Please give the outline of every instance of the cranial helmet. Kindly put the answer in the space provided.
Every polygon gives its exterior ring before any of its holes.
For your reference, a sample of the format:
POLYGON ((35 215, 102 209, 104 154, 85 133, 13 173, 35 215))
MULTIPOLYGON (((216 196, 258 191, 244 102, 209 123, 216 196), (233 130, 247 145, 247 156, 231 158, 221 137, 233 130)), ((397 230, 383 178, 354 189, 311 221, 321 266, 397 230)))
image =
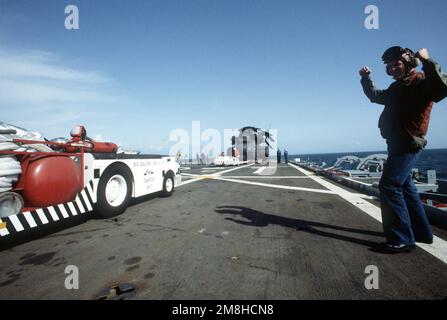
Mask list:
POLYGON ((75 140, 78 141, 87 139, 86 138, 86 130, 84 126, 82 125, 78 125, 74 127, 73 128, 70 133, 70 134, 74 141, 75 140))
POLYGON ((412 69, 418 66, 420 60, 416 58, 414 53, 411 49, 407 48, 403 48, 399 46, 394 46, 389 48, 383 53, 382 58, 383 62, 386 64, 398 60, 402 61, 407 67, 407 69, 412 69))

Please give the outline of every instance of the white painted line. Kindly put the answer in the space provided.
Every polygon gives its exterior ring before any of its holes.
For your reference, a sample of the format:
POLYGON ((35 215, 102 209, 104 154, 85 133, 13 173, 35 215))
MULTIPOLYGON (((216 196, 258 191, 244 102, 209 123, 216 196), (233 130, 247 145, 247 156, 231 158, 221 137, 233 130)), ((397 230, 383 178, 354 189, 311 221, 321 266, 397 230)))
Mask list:
POLYGON ((193 174, 181 173, 182 176, 191 177, 197 177, 201 175, 197 174, 193 174))
POLYGON ((353 205, 357 207, 372 217, 381 222, 381 209, 368 202, 364 201, 361 197, 331 183, 319 177, 314 175, 310 175, 310 172, 295 165, 289 164, 291 166, 302 173, 311 177, 315 181, 333 192, 341 197, 346 200, 353 205))
POLYGON ((2 219, 0 219, 0 236, 3 236, 1 237, 8 235, 9 235, 9 230, 8 232, 7 228, 5 223, 4 227, 2 227, 5 222, 2 221, 2 219))
POLYGON ((181 177, 181 182, 179 183, 192 180, 200 178, 198 177, 181 177))
MULTIPOLYGON (((378 221, 382 223, 381 214, 381 209, 378 207, 370 203, 365 201, 358 195, 350 192, 335 185, 316 176, 312 176, 312 179, 329 189, 333 191, 338 195, 352 204, 378 221)), ((447 264, 447 241, 444 240, 434 235, 433 240, 433 244, 430 245, 421 243, 416 243, 417 246, 428 252, 437 258, 447 264)), ((308 171, 296 166, 292 164, 288 164, 290 165, 299 171, 305 174, 309 173, 308 171)))
POLYGON ((38 215, 40 219, 43 224, 48 224, 49 222, 42 209, 37 209, 36 212, 38 215))
POLYGON ((310 177, 308 176, 223 176, 224 178, 239 179, 310 179, 310 177))
POLYGON ((93 209, 91 205, 87 195, 85 191, 86 190, 82 190, 81 195, 86 205, 88 210, 90 211, 88 212, 93 211, 93 209))
POLYGON ((319 193, 330 194, 334 194, 334 192, 329 190, 317 189, 310 188, 298 187, 279 185, 268 184, 256 182, 247 181, 234 179, 228 179, 225 177, 220 177, 215 179, 222 181, 226 181, 244 184, 273 188, 280 189, 292 190, 310 192, 319 193))
POLYGON ((276 167, 266 167, 265 170, 263 170, 260 174, 267 177, 275 176, 276 173, 278 168, 276 167))
POLYGON ((208 177, 217 177, 224 173, 234 171, 240 169, 245 168, 249 166, 254 165, 253 164, 241 166, 238 167, 229 169, 216 173, 209 175, 190 175, 194 178, 186 181, 182 181, 180 185, 177 187, 179 187, 195 182, 200 181, 207 178, 208 177))
POLYGON ((53 220, 54 221, 58 221, 59 219, 59 218, 54 208, 54 206, 53 208, 52 206, 48 208, 50 214, 53 220))
POLYGON ((71 212, 73 216, 76 216, 78 214, 72 202, 69 202, 68 205, 71 212))
POLYGON ((78 205, 79 210, 80 208, 81 213, 85 213, 86 210, 85 209, 83 206, 81 201, 80 200, 79 196, 77 195, 75 200, 77 205, 78 205))
POLYGON ((30 212, 27 212, 23 213, 23 214, 28 223, 31 228, 33 228, 37 226, 36 222, 35 221, 30 212))
POLYGON ((194 178, 186 181, 182 181, 181 184, 178 185, 178 187, 180 187, 188 184, 194 182, 202 180, 201 178, 194 178))
POLYGON ((434 236, 433 239, 433 244, 416 243, 419 247, 446 263, 447 263, 447 242, 443 239, 436 236, 434 236))
POLYGON ((258 168, 255 172, 254 170, 254 174, 262 174, 262 172, 268 167, 262 167, 258 168))
POLYGON ((64 206, 65 205, 59 204, 58 207, 62 214, 63 218, 68 218, 69 216, 64 206))
POLYGON ((18 233, 19 232, 24 230, 24 229, 17 216, 16 215, 12 215, 8 217, 11 222, 18 233))
POLYGON ((250 165, 245 165, 233 168, 226 170, 213 174, 214 175, 218 176, 223 174, 226 173, 230 172, 244 168, 250 167, 251 166, 255 164, 248 164, 250 165))

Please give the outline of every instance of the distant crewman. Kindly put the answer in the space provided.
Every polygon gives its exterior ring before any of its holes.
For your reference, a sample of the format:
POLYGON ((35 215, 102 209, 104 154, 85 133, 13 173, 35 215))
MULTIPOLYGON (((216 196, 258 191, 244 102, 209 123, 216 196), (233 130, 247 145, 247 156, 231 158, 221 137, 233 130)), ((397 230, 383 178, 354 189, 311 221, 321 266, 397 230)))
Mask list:
POLYGON ((277 151, 277 163, 281 163, 281 152, 279 148, 277 151))
POLYGON ((415 248, 415 242, 432 243, 433 239, 432 230, 412 178, 412 169, 426 143, 425 137, 428 129, 431 110, 434 102, 438 102, 447 96, 447 76, 441 69, 440 65, 430 58, 428 50, 424 48, 415 54, 410 49, 394 46, 384 52, 382 59, 386 66, 386 73, 395 80, 386 90, 380 90, 375 87, 370 77, 371 71, 368 67, 364 67, 359 71, 364 92, 371 102, 385 106, 379 120, 380 131, 388 146, 388 156, 379 185, 383 227, 387 243, 382 244, 380 249, 389 252, 408 252, 415 248), (421 60, 424 73, 414 70, 421 60))
POLYGON ((288 162, 288 152, 286 148, 284 151, 284 160, 287 165, 288 162))
POLYGON ((234 157, 238 158, 239 159, 240 158, 240 154, 239 149, 235 148, 233 148, 234 152, 234 157))
POLYGON ((178 151, 177 152, 175 157, 175 161, 179 163, 181 162, 181 154, 180 150, 178 151))

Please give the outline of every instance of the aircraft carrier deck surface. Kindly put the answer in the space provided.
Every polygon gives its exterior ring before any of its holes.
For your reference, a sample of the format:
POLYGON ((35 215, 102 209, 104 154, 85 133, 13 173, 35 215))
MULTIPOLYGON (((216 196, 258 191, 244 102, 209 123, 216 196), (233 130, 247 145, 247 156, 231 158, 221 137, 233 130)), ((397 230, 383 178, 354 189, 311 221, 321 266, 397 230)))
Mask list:
POLYGON ((198 166, 183 168, 183 183, 170 198, 147 197, 133 203, 125 213, 114 219, 104 220, 91 219, 83 223, 16 246, 0 252, 0 299, 95 299, 103 289, 122 282, 135 286, 134 299, 396 299, 443 299, 447 297, 446 231, 434 228, 436 236, 434 245, 420 245, 414 252, 390 255, 376 252, 370 249, 384 240, 381 225, 377 218, 381 213, 376 201, 291 165, 281 164, 273 176, 263 176, 269 171, 258 165, 225 168, 198 166), (67 265, 76 265, 79 271, 79 290, 67 290, 64 285, 67 276, 64 272, 67 265), (375 265, 379 272, 379 289, 365 289, 365 267, 375 265))

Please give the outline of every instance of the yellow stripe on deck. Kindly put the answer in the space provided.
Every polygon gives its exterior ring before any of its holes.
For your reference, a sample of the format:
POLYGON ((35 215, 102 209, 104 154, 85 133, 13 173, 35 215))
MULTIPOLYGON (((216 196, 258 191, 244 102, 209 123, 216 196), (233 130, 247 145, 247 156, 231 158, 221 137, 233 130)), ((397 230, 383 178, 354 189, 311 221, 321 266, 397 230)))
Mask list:
POLYGON ((216 179, 216 176, 208 175, 202 175, 197 178, 204 179, 216 179))

